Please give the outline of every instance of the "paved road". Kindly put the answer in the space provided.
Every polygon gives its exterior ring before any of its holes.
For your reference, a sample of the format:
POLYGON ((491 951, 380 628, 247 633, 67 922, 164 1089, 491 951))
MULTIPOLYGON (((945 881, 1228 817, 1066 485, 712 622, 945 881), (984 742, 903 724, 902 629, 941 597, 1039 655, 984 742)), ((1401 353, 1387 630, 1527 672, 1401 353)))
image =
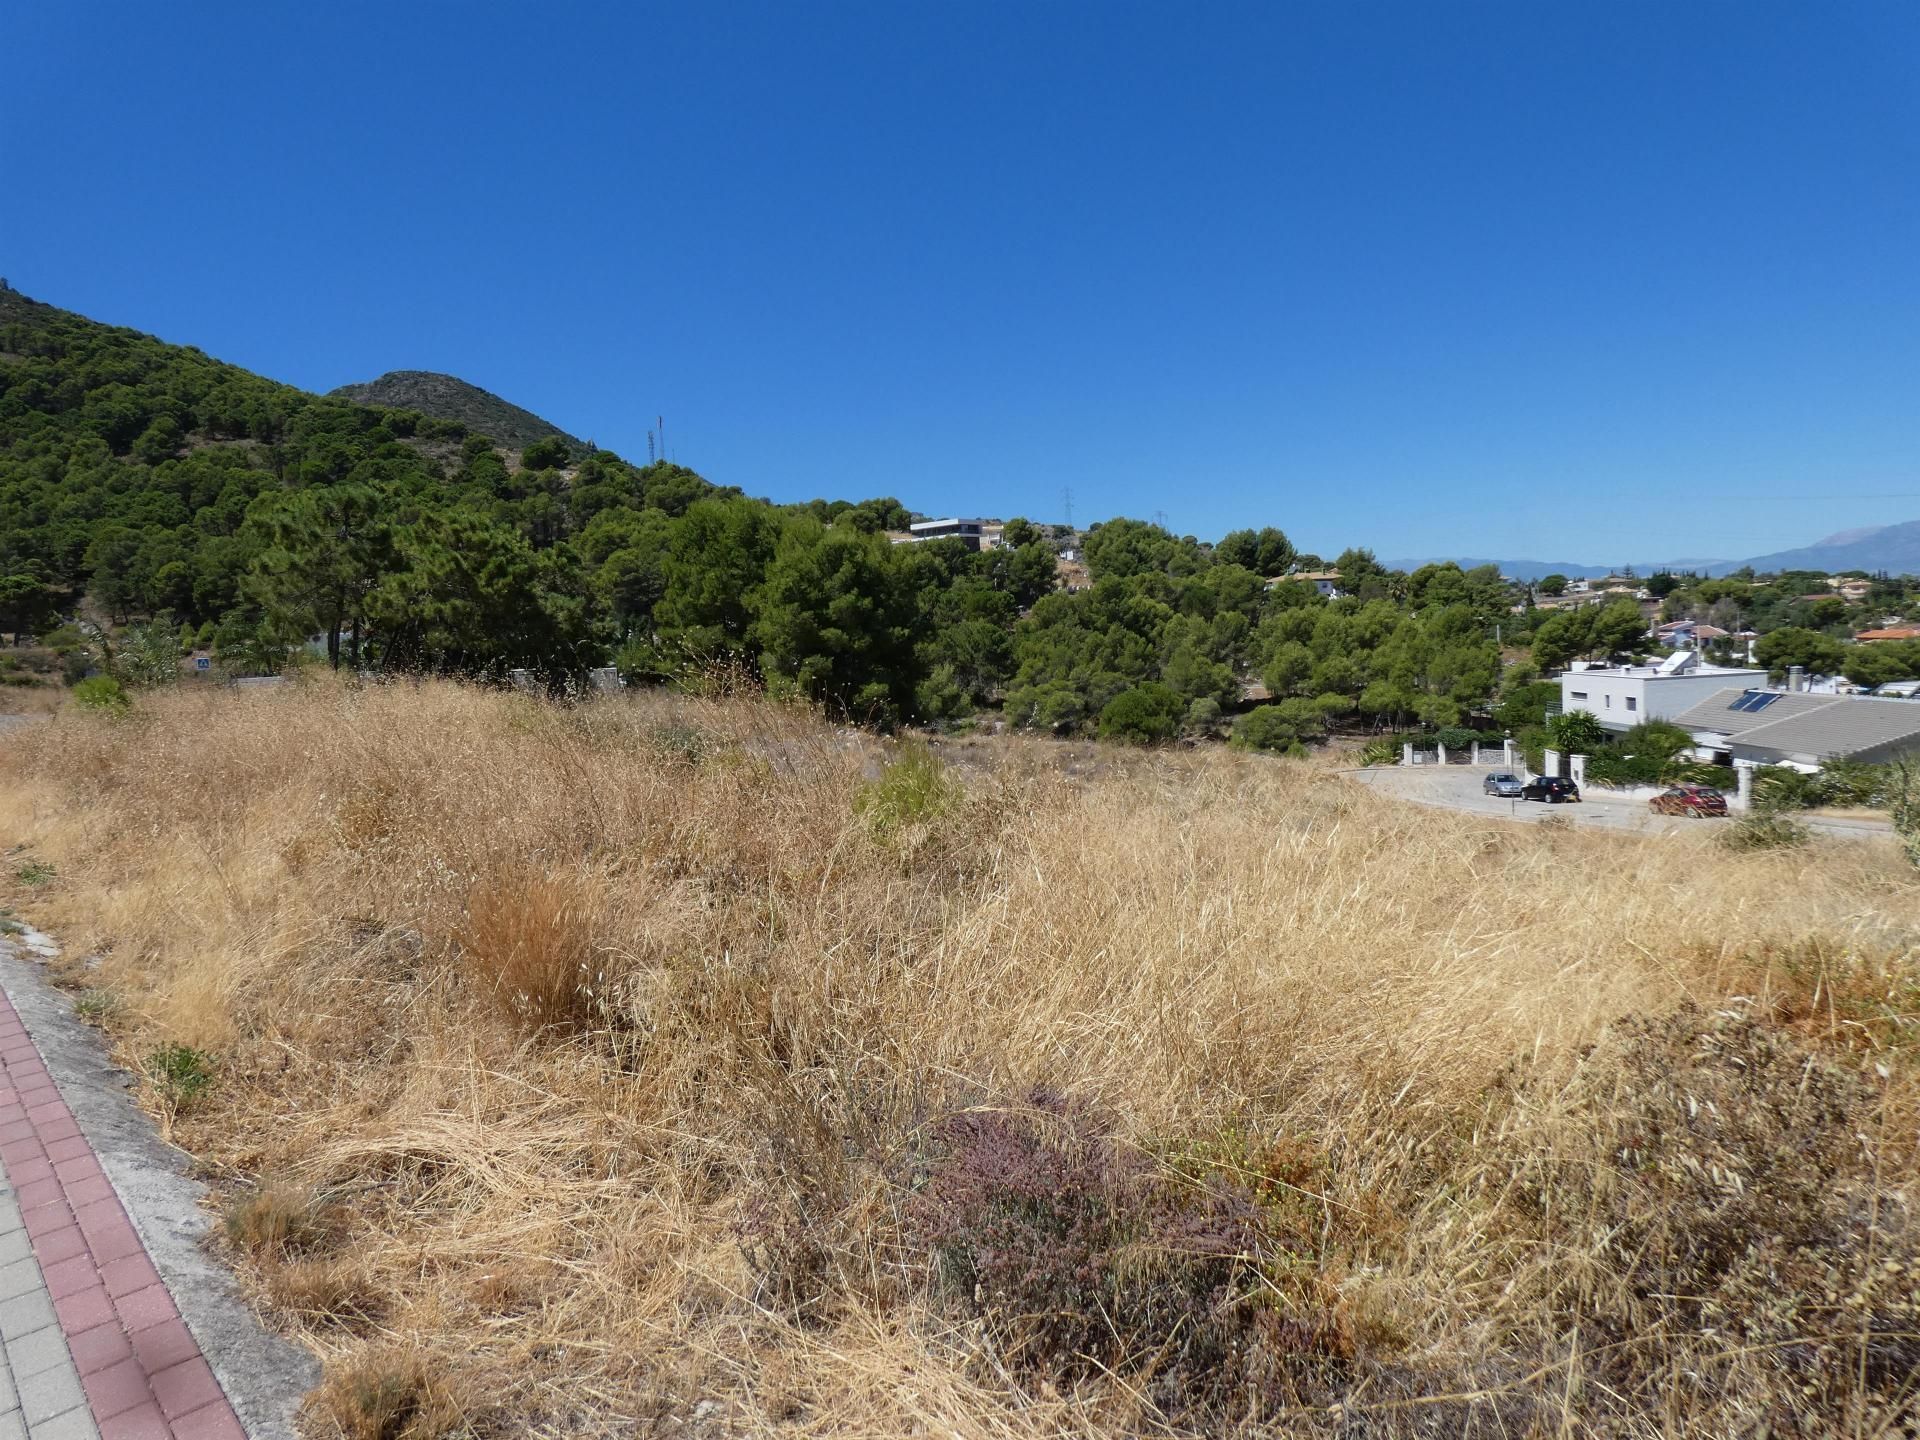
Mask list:
MULTIPOLYGON (((1602 828, 1648 834, 1660 834, 1722 824, 1720 820, 1652 815, 1644 798, 1632 799, 1615 796, 1598 787, 1587 787, 1579 805, 1551 805, 1485 796, 1481 787, 1489 769, 1466 766, 1428 766, 1384 766, 1344 772, 1357 781, 1405 801, 1505 819, 1536 822, 1550 815, 1566 818, 1580 828, 1602 828)), ((1869 839, 1891 836, 1891 826, 1884 821, 1812 818, 1805 822, 1818 833, 1838 838, 1869 839)))

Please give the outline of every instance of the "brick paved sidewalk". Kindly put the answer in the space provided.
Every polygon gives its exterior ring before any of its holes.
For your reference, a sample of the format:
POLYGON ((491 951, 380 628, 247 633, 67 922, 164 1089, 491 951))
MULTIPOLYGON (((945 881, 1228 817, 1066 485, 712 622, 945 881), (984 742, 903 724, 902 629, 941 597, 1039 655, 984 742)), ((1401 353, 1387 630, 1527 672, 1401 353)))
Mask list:
POLYGON ((144 1248, 122 1204, 10 1002, 0 994, 0 1291, 0 1438, 135 1440, 245 1440, 245 1432, 144 1248))

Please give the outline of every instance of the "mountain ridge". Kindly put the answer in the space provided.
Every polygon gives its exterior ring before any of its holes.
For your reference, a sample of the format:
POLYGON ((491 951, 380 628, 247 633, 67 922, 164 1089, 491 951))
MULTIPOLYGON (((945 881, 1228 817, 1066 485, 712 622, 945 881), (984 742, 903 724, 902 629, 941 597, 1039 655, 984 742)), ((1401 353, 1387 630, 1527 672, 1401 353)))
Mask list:
MULTIPOLYGON (((1642 576, 1664 570, 1700 572, 1710 576, 1723 576, 1748 566, 1760 573, 1787 570, 1861 571, 1920 574, 1920 520, 1845 529, 1810 544, 1742 559, 1678 559, 1624 562, 1642 576)), ((1515 579, 1534 580, 1555 572, 1571 579, 1600 577, 1617 571, 1620 567, 1569 562, 1446 556, 1383 561, 1389 568, 1411 570, 1430 563, 1458 563, 1463 569, 1490 564, 1515 579)))
POLYGON ((326 393, 330 397, 368 405, 417 411, 430 417, 455 421, 514 448, 522 448, 540 439, 558 438, 577 450, 587 449, 585 443, 548 420, 462 378, 440 372, 395 369, 369 381, 342 385, 326 393))

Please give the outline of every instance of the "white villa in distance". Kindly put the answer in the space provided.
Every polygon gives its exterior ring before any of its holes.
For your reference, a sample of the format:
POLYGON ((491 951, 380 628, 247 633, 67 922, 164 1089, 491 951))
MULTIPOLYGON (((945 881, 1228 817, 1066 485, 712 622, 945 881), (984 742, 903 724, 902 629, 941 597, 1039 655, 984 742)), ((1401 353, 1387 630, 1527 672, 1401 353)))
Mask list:
POLYGON ((1607 665, 1576 662, 1560 676, 1562 712, 1587 711, 1609 730, 1624 731, 1650 719, 1671 720, 1723 690, 1765 687, 1768 677, 1766 669, 1723 667, 1703 663, 1696 651, 1679 651, 1652 665, 1607 665))
POLYGON ((912 523, 907 534, 894 534, 889 537, 893 544, 910 544, 950 538, 960 539, 976 550, 991 550, 1001 547, 1004 528, 1003 522, 991 519, 951 517, 912 523))

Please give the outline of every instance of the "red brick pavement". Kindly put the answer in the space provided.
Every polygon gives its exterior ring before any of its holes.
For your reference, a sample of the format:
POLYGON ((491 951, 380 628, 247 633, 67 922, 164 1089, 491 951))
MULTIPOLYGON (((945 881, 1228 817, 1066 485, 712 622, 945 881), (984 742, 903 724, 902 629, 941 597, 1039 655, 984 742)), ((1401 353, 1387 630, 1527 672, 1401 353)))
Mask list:
POLYGON ((8 999, 0 994, 0 1155, 102 1440, 246 1440, 246 1435, 100 1165, 8 999))

